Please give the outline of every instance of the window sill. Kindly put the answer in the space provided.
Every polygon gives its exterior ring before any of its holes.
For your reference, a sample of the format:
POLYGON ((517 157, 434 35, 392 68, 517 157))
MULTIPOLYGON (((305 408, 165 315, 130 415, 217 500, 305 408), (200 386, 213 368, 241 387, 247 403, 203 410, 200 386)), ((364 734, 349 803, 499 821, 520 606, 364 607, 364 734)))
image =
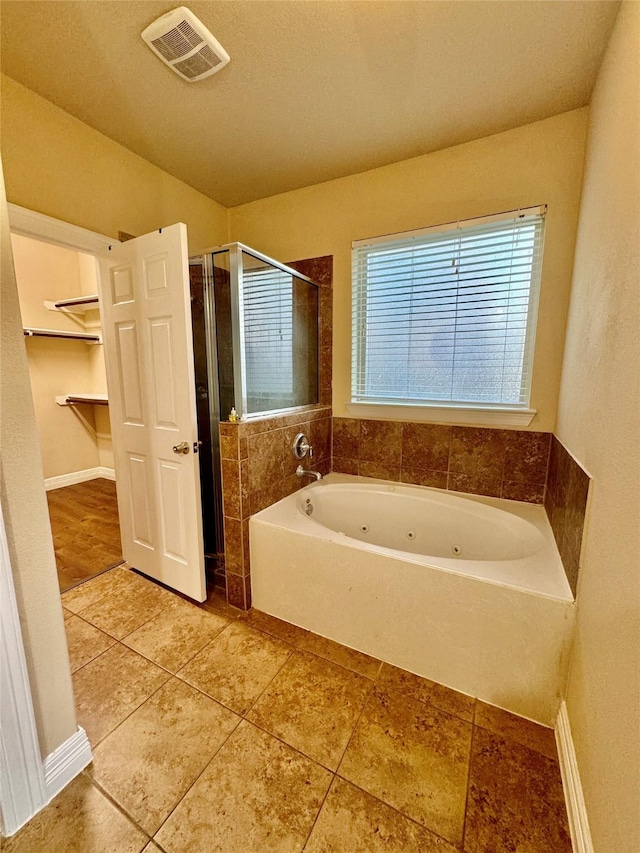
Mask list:
POLYGON ((450 406, 349 402, 346 406, 350 416, 370 419, 436 422, 481 426, 491 426, 528 427, 537 413, 536 409, 519 409, 473 406, 450 406))

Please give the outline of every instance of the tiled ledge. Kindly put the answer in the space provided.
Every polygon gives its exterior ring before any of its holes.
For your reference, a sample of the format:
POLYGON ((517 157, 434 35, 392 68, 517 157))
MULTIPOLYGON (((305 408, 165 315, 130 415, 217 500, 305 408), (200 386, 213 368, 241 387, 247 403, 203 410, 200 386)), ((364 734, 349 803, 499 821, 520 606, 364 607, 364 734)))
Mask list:
POLYGON ((333 418, 333 471, 386 479, 408 483, 541 504, 544 500, 551 437, 551 433, 415 423, 333 418))

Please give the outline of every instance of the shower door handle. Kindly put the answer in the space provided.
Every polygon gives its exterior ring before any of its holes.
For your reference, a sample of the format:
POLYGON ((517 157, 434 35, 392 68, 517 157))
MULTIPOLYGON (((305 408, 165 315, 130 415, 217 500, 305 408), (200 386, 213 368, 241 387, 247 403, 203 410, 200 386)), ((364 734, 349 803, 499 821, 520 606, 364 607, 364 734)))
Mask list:
POLYGON ((173 452, 177 454, 188 454, 190 451, 190 444, 188 441, 184 441, 174 446, 173 447, 173 452))

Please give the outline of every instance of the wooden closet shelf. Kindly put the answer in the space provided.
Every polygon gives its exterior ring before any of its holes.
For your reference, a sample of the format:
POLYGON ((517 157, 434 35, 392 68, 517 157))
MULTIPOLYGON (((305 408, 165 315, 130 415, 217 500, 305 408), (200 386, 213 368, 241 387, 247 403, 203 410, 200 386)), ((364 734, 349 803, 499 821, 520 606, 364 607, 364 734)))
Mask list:
POLYGON ((90 394, 68 394, 70 395, 58 396, 56 397, 56 401, 60 406, 69 405, 85 404, 100 405, 108 405, 108 399, 106 395, 90 394))
POLYGON ((47 337, 80 340, 90 343, 102 343, 102 339, 100 335, 80 332, 65 331, 52 329, 25 327, 23 330, 25 337, 47 337))

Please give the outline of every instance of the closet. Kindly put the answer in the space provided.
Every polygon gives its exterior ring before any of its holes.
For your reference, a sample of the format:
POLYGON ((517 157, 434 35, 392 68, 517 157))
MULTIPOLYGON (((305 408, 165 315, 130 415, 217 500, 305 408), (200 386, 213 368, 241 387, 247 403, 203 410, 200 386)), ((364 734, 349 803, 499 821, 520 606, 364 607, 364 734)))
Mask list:
POLYGON ((96 261, 95 256, 14 234, 12 244, 36 419, 61 591, 121 561, 121 551, 99 306, 96 261))

